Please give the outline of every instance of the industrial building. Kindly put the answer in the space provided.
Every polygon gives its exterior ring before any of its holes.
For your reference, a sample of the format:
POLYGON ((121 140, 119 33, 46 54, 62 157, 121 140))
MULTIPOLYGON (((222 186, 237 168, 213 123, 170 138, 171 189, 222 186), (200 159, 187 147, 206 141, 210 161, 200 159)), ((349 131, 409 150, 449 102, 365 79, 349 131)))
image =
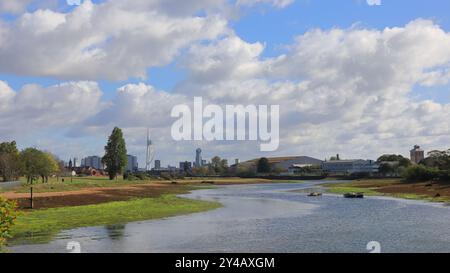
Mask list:
POLYGON ((337 160, 327 161, 322 163, 322 170, 329 174, 336 175, 348 175, 362 173, 378 173, 379 166, 376 162, 372 160, 367 160, 358 159, 354 160, 337 160))
POLYGON ((413 149, 410 152, 411 161, 416 164, 418 164, 423 160, 425 159, 425 154, 424 150, 423 150, 419 147, 421 146, 415 145, 413 149))

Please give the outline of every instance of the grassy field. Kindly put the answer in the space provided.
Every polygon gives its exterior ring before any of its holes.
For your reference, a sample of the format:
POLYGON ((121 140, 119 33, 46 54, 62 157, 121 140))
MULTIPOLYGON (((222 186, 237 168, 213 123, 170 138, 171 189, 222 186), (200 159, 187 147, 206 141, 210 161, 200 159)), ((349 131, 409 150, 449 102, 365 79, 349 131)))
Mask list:
POLYGON ((72 178, 64 178, 64 182, 62 182, 62 179, 50 178, 48 183, 42 183, 40 180, 33 185, 26 184, 25 178, 20 180, 23 182, 22 186, 10 189, 6 189, 0 190, 0 192, 14 191, 15 192, 22 193, 29 192, 32 185, 33 189, 35 193, 46 192, 57 192, 72 191, 89 188, 114 187, 143 184, 148 183, 161 181, 160 180, 130 181, 124 180, 120 177, 116 180, 110 180, 106 177, 76 177, 72 178))
POLYGON ((434 184, 430 188, 430 183, 422 182, 424 183, 409 183, 399 179, 363 179, 354 181, 332 184, 327 184, 321 185, 327 188, 328 192, 338 194, 342 194, 352 192, 359 192, 363 193, 367 196, 384 196, 407 199, 420 200, 435 202, 450 202, 450 198, 449 185, 434 184))
POLYGON ((16 224, 12 230, 13 239, 8 242, 13 245, 20 243, 41 243, 48 242, 54 235, 63 230, 89 226, 112 225, 144 220, 164 218, 183 214, 194 213, 214 209, 222 206, 218 203, 193 200, 181 198, 171 195, 165 195, 155 198, 137 199, 128 201, 114 202, 94 205, 46 209, 29 212, 22 212, 18 218, 16 224))

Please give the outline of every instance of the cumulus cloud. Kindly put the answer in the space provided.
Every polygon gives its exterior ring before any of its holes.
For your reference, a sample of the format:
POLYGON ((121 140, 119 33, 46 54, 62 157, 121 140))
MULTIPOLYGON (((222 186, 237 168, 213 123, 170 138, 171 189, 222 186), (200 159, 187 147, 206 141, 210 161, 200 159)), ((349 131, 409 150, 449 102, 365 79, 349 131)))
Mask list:
POLYGON ((382 1, 380 0, 367 0, 367 4, 371 6, 380 6, 382 3, 382 1))
POLYGON ((46 129, 54 127, 59 128, 69 128, 96 114, 101 109, 102 105, 100 100, 102 93, 97 84, 93 82, 70 82, 48 87, 44 87, 33 84, 26 85, 20 91, 15 91, 6 83, 0 80, 0 135, 5 136, 17 136, 35 130, 46 129))
MULTIPOLYGON (((281 145, 277 155, 306 154, 319 157, 333 153, 342 153, 344 157, 375 157, 384 152, 405 153, 411 145, 418 143, 434 148, 446 148, 450 139, 450 105, 429 100, 417 100, 411 94, 415 86, 447 85, 450 79, 450 35, 430 20, 415 20, 402 27, 394 27, 381 30, 360 28, 320 30, 315 29, 297 37, 284 54, 271 58, 263 58, 264 44, 247 42, 232 32, 220 35, 211 41, 190 41, 178 64, 187 72, 187 78, 170 93, 145 84, 128 84, 118 89, 115 98, 103 105, 99 99, 101 92, 95 84, 88 82, 71 83, 47 88, 30 86, 16 92, 5 83, 0 82, 0 128, 12 123, 24 123, 31 122, 34 128, 50 126, 67 126, 72 136, 93 135, 105 137, 115 125, 123 127, 132 152, 143 157, 142 148, 145 144, 145 129, 150 126, 155 135, 155 142, 160 152, 158 158, 172 162, 186 160, 186 154, 193 154, 192 143, 176 143, 171 140, 170 127, 173 121, 170 117, 170 110, 174 104, 191 104, 194 95, 204 96, 204 101, 219 104, 278 104, 281 108, 281 145), (80 101, 79 108, 69 110, 72 101, 80 101)), ((227 143, 194 143, 202 147, 211 157, 217 154, 225 156, 246 158, 260 156, 257 144, 227 143)), ((56 15, 50 22, 41 21, 40 29, 44 32, 57 28, 68 19, 56 15)))
POLYGON ((0 13, 6 13, 17 14, 22 12, 25 11, 26 7, 33 1, 31 0, 4 0, 0 1, 0 13))
MULTIPOLYGON (((182 50, 194 42, 213 40, 232 31, 228 28, 228 17, 235 13, 235 8, 244 5, 252 5, 264 2, 282 8, 293 1, 287 0, 257 1, 240 1, 234 5, 227 0, 153 0, 149 1, 139 0, 110 0, 95 5, 91 0, 86 0, 69 12, 61 12, 49 9, 38 9, 21 15, 11 23, 0 23, 0 72, 19 75, 52 77, 65 80, 95 80, 104 79, 116 81, 122 81, 132 78, 146 79, 148 68, 169 65, 182 50)), ((0 1, 0 9, 21 12, 30 1, 0 1)))
POLYGON ((97 4, 87 1, 69 13, 63 13, 50 10, 40 10, 24 14, 11 24, 0 24, 0 72, 22 75, 46 76, 64 79, 77 79, 96 80, 100 79, 125 80, 131 77, 146 78, 146 70, 150 67, 164 65, 170 63, 180 50, 195 41, 213 39, 227 31, 227 21, 218 14, 207 15, 201 17, 193 15, 201 9, 188 8, 189 13, 173 12, 168 7, 174 1, 128 1, 120 0, 97 4))

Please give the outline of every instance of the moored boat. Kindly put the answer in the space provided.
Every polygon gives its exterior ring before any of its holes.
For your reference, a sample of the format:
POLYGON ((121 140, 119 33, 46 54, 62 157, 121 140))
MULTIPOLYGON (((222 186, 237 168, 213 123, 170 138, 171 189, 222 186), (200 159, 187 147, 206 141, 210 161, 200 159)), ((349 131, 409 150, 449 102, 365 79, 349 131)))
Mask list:
POLYGON ((347 193, 343 195, 345 196, 343 197, 348 198, 364 198, 364 194, 362 193, 347 193))
POLYGON ((308 197, 317 197, 322 196, 322 193, 314 192, 309 194, 308 193, 308 197))

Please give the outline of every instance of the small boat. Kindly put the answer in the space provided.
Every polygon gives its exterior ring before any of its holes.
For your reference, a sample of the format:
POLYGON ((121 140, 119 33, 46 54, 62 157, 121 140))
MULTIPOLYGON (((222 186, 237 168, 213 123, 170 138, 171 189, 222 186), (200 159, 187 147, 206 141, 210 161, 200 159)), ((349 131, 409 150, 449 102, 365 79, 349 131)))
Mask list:
POLYGON ((308 197, 317 197, 322 196, 322 193, 314 192, 309 194, 308 193, 308 197))
POLYGON ((364 198, 364 194, 362 193, 346 193, 345 195, 344 193, 344 198, 364 198))

